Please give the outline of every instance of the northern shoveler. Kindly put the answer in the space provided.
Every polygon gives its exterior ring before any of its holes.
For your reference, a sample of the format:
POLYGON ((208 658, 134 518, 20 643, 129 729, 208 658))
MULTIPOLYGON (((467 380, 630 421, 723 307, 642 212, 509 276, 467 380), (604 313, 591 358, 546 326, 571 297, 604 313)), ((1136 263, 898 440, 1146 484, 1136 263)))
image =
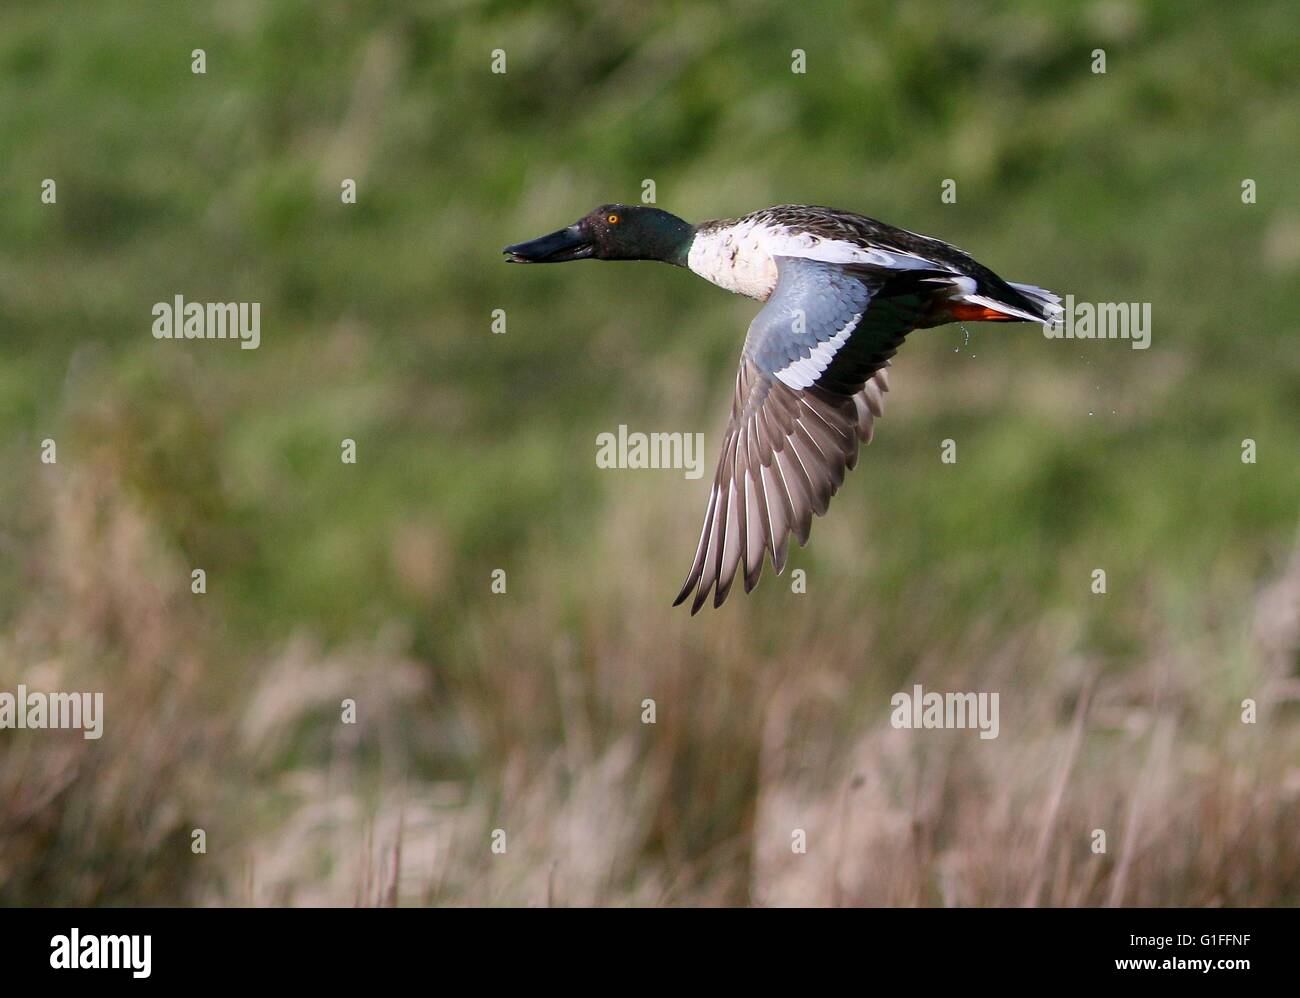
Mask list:
POLYGON ((723 603, 742 564, 746 593, 758 582, 767 550, 778 573, 784 569, 790 533, 805 545, 814 515, 822 515, 857 458, 860 443, 871 441, 874 420, 882 414, 888 361, 911 330, 967 320, 1050 323, 1061 313, 1058 295, 1032 285, 1009 283, 953 245, 853 213, 820 206, 781 205, 734 219, 691 224, 665 211, 641 205, 609 204, 555 233, 505 248, 511 263, 551 263, 583 259, 660 261, 685 267, 723 289, 766 302, 749 326, 740 361, 734 400, 694 562, 674 606, 694 592, 692 615, 704 605, 711 589, 715 608, 723 603))

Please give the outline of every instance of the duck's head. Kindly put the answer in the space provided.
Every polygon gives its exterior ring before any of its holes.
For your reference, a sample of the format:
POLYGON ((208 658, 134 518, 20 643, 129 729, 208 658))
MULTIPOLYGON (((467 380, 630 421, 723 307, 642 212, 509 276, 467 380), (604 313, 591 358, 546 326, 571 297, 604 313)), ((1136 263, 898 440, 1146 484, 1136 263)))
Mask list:
POLYGON ((694 227, 678 217, 656 208, 639 205, 609 204, 597 208, 571 225, 545 236, 504 248, 510 263, 555 263, 589 258, 605 260, 655 260, 684 265, 694 233, 694 227))

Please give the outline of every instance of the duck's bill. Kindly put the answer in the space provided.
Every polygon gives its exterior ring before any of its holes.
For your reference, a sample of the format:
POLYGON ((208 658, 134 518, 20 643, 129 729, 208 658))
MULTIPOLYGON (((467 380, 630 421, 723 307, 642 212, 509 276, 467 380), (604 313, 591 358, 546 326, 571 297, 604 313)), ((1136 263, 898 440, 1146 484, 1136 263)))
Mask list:
POLYGON ((523 263, 550 263, 570 261, 592 257, 594 246, 586 237, 579 225, 575 224, 540 238, 506 247, 503 251, 508 257, 508 262, 523 263))

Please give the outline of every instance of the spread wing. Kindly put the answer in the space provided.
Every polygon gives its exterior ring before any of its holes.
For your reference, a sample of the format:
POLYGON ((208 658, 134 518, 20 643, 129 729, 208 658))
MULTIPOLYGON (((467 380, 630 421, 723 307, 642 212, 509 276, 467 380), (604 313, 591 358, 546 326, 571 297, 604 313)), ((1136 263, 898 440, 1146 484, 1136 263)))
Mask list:
POLYGON ((778 573, 784 569, 791 532, 803 546, 809 537, 812 515, 824 515, 847 470, 855 467, 860 443, 871 440, 874 419, 882 414, 888 362, 909 331, 925 323, 937 280, 951 280, 938 272, 918 269, 904 271, 824 262, 797 257, 777 257, 778 281, 771 297, 751 323, 741 358, 731 416, 725 435, 694 562, 675 606, 694 592, 693 615, 704 605, 712 589, 715 608, 725 600, 742 566, 746 593, 758 582, 767 550, 778 573))

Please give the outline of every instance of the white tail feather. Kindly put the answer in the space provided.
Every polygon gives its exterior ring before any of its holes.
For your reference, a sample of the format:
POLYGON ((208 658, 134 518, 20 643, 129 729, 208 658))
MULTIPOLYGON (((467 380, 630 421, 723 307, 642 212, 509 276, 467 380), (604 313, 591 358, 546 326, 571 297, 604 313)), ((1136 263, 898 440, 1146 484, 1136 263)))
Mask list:
POLYGON ((1032 285, 1011 282, 1010 286, 1038 305, 1049 323, 1054 323, 1060 320, 1063 313, 1060 296, 1048 290, 1032 285))
POLYGON ((959 300, 985 307, 999 313, 1032 322, 1042 323, 1044 319, 1040 316, 1002 301, 983 295, 965 295, 959 300))

